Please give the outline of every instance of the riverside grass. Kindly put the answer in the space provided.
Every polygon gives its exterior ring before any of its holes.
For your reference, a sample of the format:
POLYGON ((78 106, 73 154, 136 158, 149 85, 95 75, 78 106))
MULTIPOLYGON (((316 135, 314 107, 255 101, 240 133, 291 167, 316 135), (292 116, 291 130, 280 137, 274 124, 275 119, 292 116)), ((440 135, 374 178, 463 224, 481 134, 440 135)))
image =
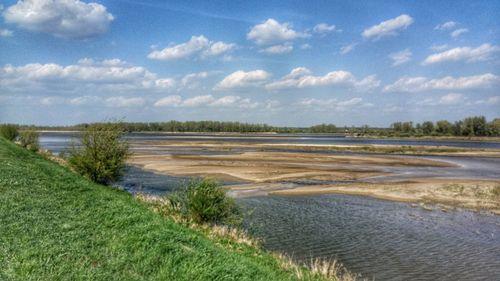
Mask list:
POLYGON ((211 240, 204 234, 176 223, 171 219, 151 211, 147 204, 122 191, 96 184, 73 173, 68 169, 46 159, 39 155, 0 138, 0 280, 299 280, 324 280, 322 276, 301 268, 297 274, 297 268, 282 266, 283 262, 271 254, 257 248, 226 239, 211 240))

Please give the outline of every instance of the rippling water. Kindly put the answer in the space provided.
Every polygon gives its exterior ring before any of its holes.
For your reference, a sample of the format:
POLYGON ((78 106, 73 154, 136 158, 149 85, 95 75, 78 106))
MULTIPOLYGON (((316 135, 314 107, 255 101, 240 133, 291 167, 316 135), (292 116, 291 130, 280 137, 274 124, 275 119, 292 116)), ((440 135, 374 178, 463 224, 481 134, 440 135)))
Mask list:
POLYGON ((351 270, 371 279, 380 280, 500 280, 500 217, 487 215, 466 211, 452 211, 447 213, 437 210, 430 212, 418 207, 414 208, 407 204, 390 202, 362 197, 338 195, 279 197, 272 196, 240 199, 237 201, 252 213, 247 217, 246 226, 255 236, 263 238, 265 248, 286 253, 298 261, 305 262, 318 257, 330 259, 337 258, 351 270))

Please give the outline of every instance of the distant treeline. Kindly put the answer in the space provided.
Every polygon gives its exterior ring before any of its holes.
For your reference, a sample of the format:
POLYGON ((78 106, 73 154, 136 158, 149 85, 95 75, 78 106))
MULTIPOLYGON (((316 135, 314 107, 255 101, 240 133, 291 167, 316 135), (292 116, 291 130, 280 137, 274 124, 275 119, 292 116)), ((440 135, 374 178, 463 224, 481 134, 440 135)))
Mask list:
MULTIPOLYGON (((287 127, 273 126, 265 124, 257 124, 234 122, 208 121, 188 121, 182 122, 178 121, 158 122, 121 122, 126 132, 175 132, 238 133, 312 133, 325 134, 338 133, 359 136, 393 136, 397 137, 416 136, 500 136, 500 117, 488 122, 484 116, 466 117, 465 119, 453 122, 442 120, 436 122, 428 121, 422 123, 404 122, 395 122, 388 128, 380 128, 370 127, 366 125, 359 127, 338 127, 333 124, 322 124, 309 127, 287 127)), ((84 123, 72 126, 36 126, 35 128, 41 130, 83 130, 91 124, 84 123)), ((22 128, 27 126, 19 126, 22 128)))
MULTIPOLYGON (((225 133, 223 132, 252 133, 333 133, 337 133, 338 131, 337 127, 332 124, 323 124, 310 127, 284 127, 272 126, 265 124, 257 124, 234 122, 208 121, 187 121, 183 122, 179 121, 170 121, 166 122, 121 122, 125 130, 129 132, 204 132, 213 133, 218 132, 225 133)), ((63 127, 37 127, 38 129, 45 130, 80 130, 89 126, 90 124, 85 123, 73 126, 63 127)))
POLYGON ((453 123, 446 120, 441 120, 436 122, 428 121, 421 123, 416 123, 414 126, 413 122, 396 122, 391 125, 392 133, 403 135, 418 136, 445 136, 449 135, 454 136, 500 136, 500 117, 488 122, 484 116, 475 116, 473 117, 468 117, 453 123))

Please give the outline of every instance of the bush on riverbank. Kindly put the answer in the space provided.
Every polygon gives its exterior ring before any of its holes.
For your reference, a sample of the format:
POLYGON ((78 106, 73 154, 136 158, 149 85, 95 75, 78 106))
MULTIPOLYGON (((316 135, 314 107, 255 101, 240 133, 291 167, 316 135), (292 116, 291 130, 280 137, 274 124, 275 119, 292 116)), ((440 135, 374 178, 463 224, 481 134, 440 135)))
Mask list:
POLYGON ((0 125, 0 136, 10 141, 14 141, 18 136, 19 135, 18 128, 16 125, 10 124, 4 124, 0 125))
POLYGON ((178 191, 171 194, 168 198, 170 201, 173 211, 179 213, 183 218, 194 221, 196 223, 212 223, 217 224, 219 223, 234 224, 238 222, 240 218, 240 213, 234 200, 226 194, 226 192, 216 181, 206 178, 200 181, 193 181, 185 187, 178 191))
POLYGON ((19 142, 21 146, 31 151, 35 152, 39 150, 39 134, 36 130, 32 129, 28 129, 20 132, 19 137, 19 142))
POLYGON ((129 145, 122 137, 124 132, 122 126, 118 123, 97 123, 88 126, 81 135, 80 146, 74 145, 69 152, 69 157, 68 161, 72 168, 78 173, 97 183, 104 184, 108 184, 119 179, 125 167, 125 160, 130 156, 129 145))

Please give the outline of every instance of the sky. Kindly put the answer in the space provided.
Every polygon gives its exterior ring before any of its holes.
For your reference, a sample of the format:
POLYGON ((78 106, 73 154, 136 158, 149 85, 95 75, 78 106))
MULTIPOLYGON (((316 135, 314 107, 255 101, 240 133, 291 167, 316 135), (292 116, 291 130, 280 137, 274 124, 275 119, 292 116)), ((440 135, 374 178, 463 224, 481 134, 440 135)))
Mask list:
POLYGON ((118 119, 133 122, 204 120, 237 121, 285 126, 308 126, 321 123, 331 123, 341 126, 387 126, 396 121, 455 120, 474 115, 484 115, 490 120, 500 116, 500 1, 332 1, 162 1, 122 0, 118 1, 42 0, 9 1, 0 0, 0 123, 12 123, 46 125, 64 125, 118 119))

